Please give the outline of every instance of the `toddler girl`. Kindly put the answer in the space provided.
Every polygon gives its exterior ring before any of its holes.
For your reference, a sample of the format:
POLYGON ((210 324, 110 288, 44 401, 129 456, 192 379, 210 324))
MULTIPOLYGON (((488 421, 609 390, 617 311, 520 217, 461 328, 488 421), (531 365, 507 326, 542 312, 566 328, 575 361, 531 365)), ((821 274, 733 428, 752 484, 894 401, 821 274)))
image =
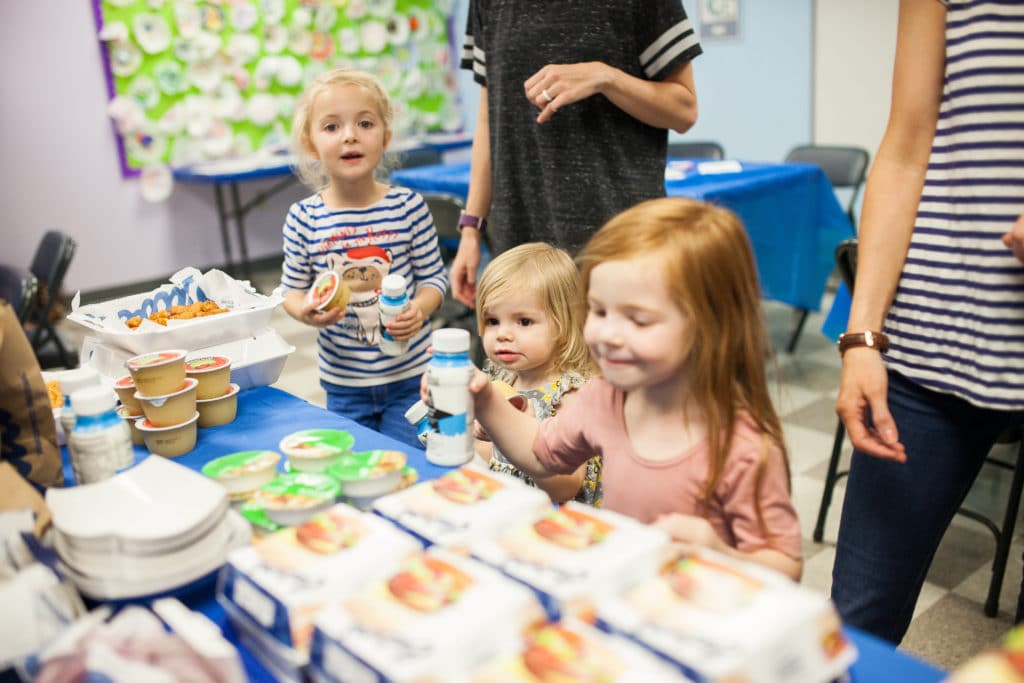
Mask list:
MULTIPOLYGON (((592 370, 590 355, 582 334, 583 300, 579 273, 571 258, 566 252, 544 243, 527 243, 506 251, 489 263, 480 280, 476 301, 478 328, 488 360, 485 370, 491 378, 505 382, 529 402, 528 411, 540 419, 552 416, 575 398, 576 392, 586 381, 592 370)), ((556 502, 573 499, 600 506, 600 458, 591 458, 570 473, 531 477, 515 467, 492 444, 478 443, 478 451, 493 470, 509 473, 541 488, 556 502)))
POLYGON ((741 221, 729 210, 687 199, 665 198, 644 202, 614 217, 594 235, 579 257, 588 308, 583 335, 603 376, 593 378, 559 414, 538 424, 509 406, 480 372, 472 380, 477 418, 509 461, 533 477, 573 471, 596 453, 603 457, 602 481, 605 507, 666 528, 679 541, 698 544, 761 563, 798 579, 802 567, 799 523, 789 495, 789 475, 780 422, 770 402, 763 363, 768 346, 752 252, 741 221))
POLYGON ((432 219, 424 200, 415 192, 378 182, 375 175, 391 136, 392 106, 386 91, 372 74, 341 67, 317 77, 302 96, 293 115, 292 138, 299 176, 317 193, 292 205, 284 224, 284 257, 282 283, 285 310, 297 320, 320 329, 318 361, 320 380, 327 394, 327 408, 419 449, 415 428, 404 419, 405 409, 418 398, 419 380, 429 360, 429 316, 440 304, 448 284, 432 219), (381 330, 378 301, 382 279, 392 273, 404 276, 412 304, 385 327, 395 340, 409 340, 407 351, 398 356, 384 355, 378 346, 381 330), (328 269, 336 271, 352 294, 346 307, 319 312, 306 295, 318 273, 328 269))

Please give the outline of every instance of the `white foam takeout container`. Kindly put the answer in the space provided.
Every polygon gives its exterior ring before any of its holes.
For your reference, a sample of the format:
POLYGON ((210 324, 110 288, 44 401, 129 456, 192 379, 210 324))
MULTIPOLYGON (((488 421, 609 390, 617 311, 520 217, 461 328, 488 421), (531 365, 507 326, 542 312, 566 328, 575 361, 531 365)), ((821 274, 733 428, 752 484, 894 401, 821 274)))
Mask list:
POLYGON ((179 271, 170 277, 170 283, 147 292, 84 306, 79 305, 79 294, 75 295, 68 319, 87 328, 105 345, 130 352, 130 356, 171 348, 198 349, 254 335, 268 325, 273 311, 283 301, 279 295, 265 296, 256 291, 248 281, 239 281, 216 269, 202 273, 197 269, 189 267, 179 271), (164 327, 147 319, 149 314, 175 306, 204 300, 213 300, 229 312, 186 320, 172 320, 164 327), (135 316, 143 317, 142 324, 134 330, 127 327, 125 321, 135 316))
MULTIPOLYGON (((232 358, 231 382, 239 385, 240 390, 269 385, 277 381, 290 354, 295 351, 295 347, 282 338, 273 328, 260 329, 256 334, 211 346, 189 351, 187 357, 191 359, 211 355, 223 355, 232 358)), ((93 367, 103 376, 114 378, 124 375, 124 361, 133 356, 129 351, 105 344, 94 338, 87 338, 82 347, 82 364, 93 367)))

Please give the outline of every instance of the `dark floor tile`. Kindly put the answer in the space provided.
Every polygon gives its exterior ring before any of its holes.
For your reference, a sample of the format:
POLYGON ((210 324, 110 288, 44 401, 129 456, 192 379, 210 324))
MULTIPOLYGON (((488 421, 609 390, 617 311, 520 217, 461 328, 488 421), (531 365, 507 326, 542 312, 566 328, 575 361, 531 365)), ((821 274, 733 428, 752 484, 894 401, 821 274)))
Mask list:
POLYGON ((958 595, 950 594, 943 597, 913 621, 900 649, 923 659, 943 669, 952 669, 979 652, 997 643, 1012 624, 1008 616, 1001 615, 993 620, 984 616, 981 605, 958 595))

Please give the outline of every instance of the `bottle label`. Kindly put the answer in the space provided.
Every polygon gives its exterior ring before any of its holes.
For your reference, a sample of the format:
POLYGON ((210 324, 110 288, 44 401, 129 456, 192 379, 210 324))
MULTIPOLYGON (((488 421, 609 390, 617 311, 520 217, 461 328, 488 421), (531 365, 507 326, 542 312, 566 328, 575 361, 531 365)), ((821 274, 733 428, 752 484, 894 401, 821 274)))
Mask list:
POLYGON ((428 371, 428 419, 431 429, 427 434, 426 454, 429 461, 435 464, 449 466, 462 464, 471 459, 473 452, 473 440, 471 428, 473 421, 473 405, 468 386, 472 373, 472 366, 467 360, 457 364, 447 362, 443 368, 432 363, 428 371))
POLYGON ((101 481, 111 477, 119 471, 134 465, 134 452, 131 442, 129 427, 122 419, 118 423, 104 429, 85 429, 77 428, 72 431, 68 443, 72 467, 76 480, 80 484, 101 481))

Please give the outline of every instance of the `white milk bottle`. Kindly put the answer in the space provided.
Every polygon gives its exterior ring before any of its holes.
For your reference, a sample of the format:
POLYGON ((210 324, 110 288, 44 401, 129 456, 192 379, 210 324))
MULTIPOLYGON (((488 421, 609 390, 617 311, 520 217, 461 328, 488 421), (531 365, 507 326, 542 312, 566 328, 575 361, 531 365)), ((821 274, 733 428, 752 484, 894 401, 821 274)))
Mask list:
POLYGON ((408 348, 409 340, 396 341, 388 332, 385 324, 410 307, 410 301, 407 293, 405 277, 397 274, 390 274, 383 279, 381 286, 381 294, 379 298, 380 326, 381 324, 379 346, 384 354, 392 356, 402 355, 408 348))
POLYGON ((61 411, 60 418, 60 424, 64 434, 65 440, 69 440, 70 436, 75 424, 75 412, 71 404, 70 397, 74 392, 87 387, 101 385, 100 375, 94 367, 83 366, 78 368, 66 371, 60 374, 60 384, 62 393, 64 397, 64 406, 61 411))
POLYGON ((129 426, 116 412, 116 396, 112 390, 101 386, 93 386, 75 391, 71 396, 71 404, 76 417, 75 425, 68 439, 68 444, 73 472, 77 483, 84 484, 101 481, 111 477, 118 472, 134 465, 134 455, 129 426))
POLYGON ((473 441, 472 426, 474 418, 473 404, 468 387, 472 374, 473 366, 469 358, 470 336, 467 330, 445 328, 434 332, 432 338, 433 354, 427 372, 429 422, 432 429, 427 433, 426 456, 431 463, 443 466, 460 466, 473 457, 473 441))

